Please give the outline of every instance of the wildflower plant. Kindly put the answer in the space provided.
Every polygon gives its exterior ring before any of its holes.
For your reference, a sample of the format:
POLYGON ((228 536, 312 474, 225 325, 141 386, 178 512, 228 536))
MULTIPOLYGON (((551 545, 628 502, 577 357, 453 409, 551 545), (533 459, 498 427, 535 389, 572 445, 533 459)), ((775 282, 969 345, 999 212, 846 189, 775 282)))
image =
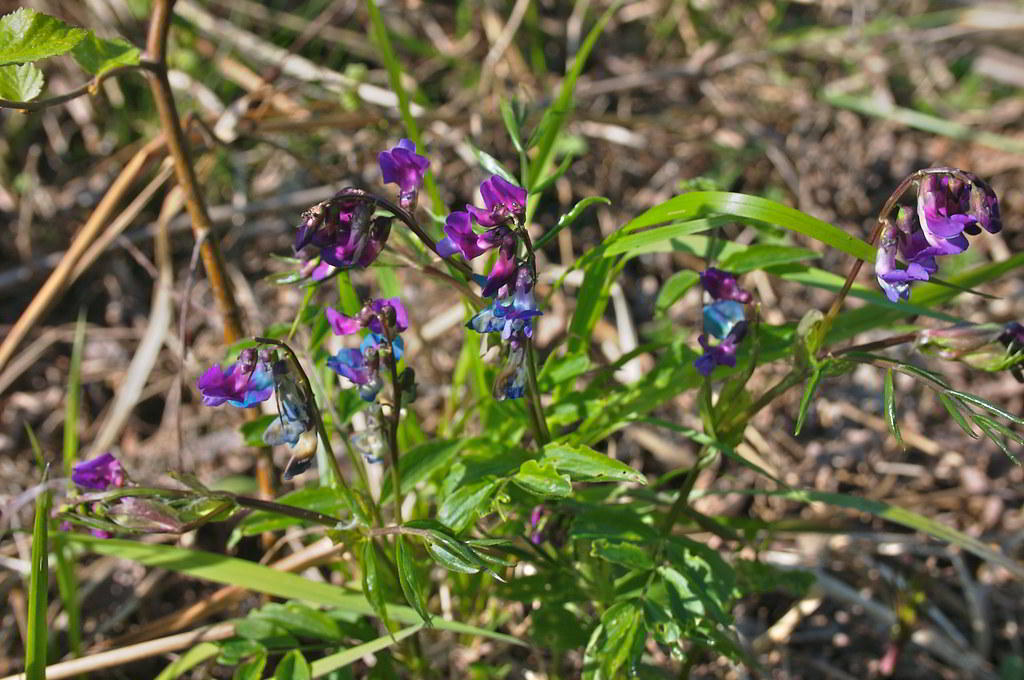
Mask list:
POLYGON ((488 154, 478 172, 480 201, 421 206, 444 155, 423 144, 417 130, 377 153, 379 175, 373 188, 346 187, 297 215, 286 271, 271 280, 303 291, 291 323, 240 338, 192 374, 193 395, 204 407, 252 414, 240 429, 247 445, 279 449, 275 477, 292 485, 286 494, 258 497, 223 490, 180 470, 168 485, 146 482, 110 453, 68 467, 53 519, 46 508, 53 480, 44 483, 34 550, 43 567, 50 519, 70 524, 62 542, 279 597, 233 621, 230 637, 203 643, 188 654, 234 667, 235 677, 261 677, 269 658, 283 653, 274 677, 320 676, 376 653, 382 674, 426 676, 425 626, 535 649, 555 671, 594 680, 640 675, 656 651, 681 671, 711 654, 756 669, 755 648, 736 628, 733 611, 741 599, 770 590, 803 597, 816 575, 755 560, 770 525, 702 514, 693 503, 700 494, 747 492, 862 511, 948 541, 1024 579, 1024 567, 1002 552, 915 512, 852 496, 793 488, 740 449, 753 418, 791 390, 803 390, 794 418, 796 435, 809 421, 819 386, 865 365, 882 375, 881 410, 894 438, 901 440, 894 373, 904 374, 932 391, 968 436, 992 440, 1013 458, 1023 418, 956 387, 939 372, 916 363, 914 352, 1024 379, 1024 329, 1017 320, 951 324, 942 304, 1024 263, 1024 258, 946 273, 946 262, 1002 227, 997 195, 980 176, 955 168, 923 168, 895 187, 867 239, 765 198, 721 191, 688 191, 650 208, 582 253, 569 269, 581 276, 565 333, 541 339, 548 298, 571 273, 545 272, 543 247, 604 197, 586 198, 556 220, 536 218, 540 198, 571 164, 554 162, 576 79, 610 11, 583 42, 562 90, 529 131, 524 108, 504 102, 501 117, 520 158, 517 174, 488 154), (663 282, 655 306, 666 333, 652 333, 643 346, 611 362, 598 358, 592 338, 629 259, 657 250, 686 252, 703 263, 663 282), (222 520, 232 522, 230 543, 301 527, 291 538, 327 537, 332 549, 287 567, 326 563, 330 579, 318 581, 236 557, 124 538, 141 533, 183 533, 222 520), (461 299, 466 315, 450 384, 430 384, 417 327, 423 315, 413 304, 417 282, 429 279, 461 299), (638 422, 693 443, 693 462, 655 479, 614 455, 615 435, 638 422), (768 324, 753 272, 832 291, 831 306, 768 324), (845 281, 808 263, 821 253, 792 244, 798 236, 855 258, 845 281), (700 430, 660 417, 662 407, 687 394, 700 430), (737 489, 724 484, 729 467, 751 469, 768 488, 737 489), (673 325, 669 313, 699 283, 701 304, 684 311, 686 326, 673 325), (628 381, 618 371, 640 353, 650 360, 650 369, 628 381), (428 432, 416 407, 428 393, 436 427, 428 432), (863 262, 873 263, 876 289, 856 284, 863 262), (755 229, 754 242, 731 239, 733 221, 755 229), (866 303, 858 309, 844 304, 852 290, 866 303), (393 272, 395 261, 409 266, 402 281, 393 272), (569 652, 579 652, 580 666, 568 669, 569 652), (864 343, 855 339, 868 331, 885 334, 864 343), (498 604, 522 604, 493 616, 498 604))

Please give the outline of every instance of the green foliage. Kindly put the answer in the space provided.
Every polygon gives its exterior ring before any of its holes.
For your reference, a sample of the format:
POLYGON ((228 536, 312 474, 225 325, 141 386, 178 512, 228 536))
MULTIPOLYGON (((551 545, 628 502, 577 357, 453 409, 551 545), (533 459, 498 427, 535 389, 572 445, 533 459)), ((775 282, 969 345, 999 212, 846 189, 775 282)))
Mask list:
POLYGON ((0 18, 0 66, 30 62, 68 52, 86 37, 89 31, 70 26, 58 19, 27 8, 20 8, 0 18))
POLYGON ((51 500, 49 491, 45 490, 36 499, 33 528, 28 590, 28 609, 26 629, 27 637, 25 644, 25 673, 27 680, 45 680, 49 629, 46 619, 46 613, 48 598, 48 529, 51 500))
POLYGON ((90 32, 71 51, 74 58, 83 69, 94 75, 100 75, 113 68, 139 64, 140 53, 137 47, 122 39, 107 40, 100 38, 90 32))
POLYGON ((0 66, 0 98, 21 102, 28 102, 39 96, 43 89, 44 79, 42 72, 33 64, 28 63, 24 64, 0 66))

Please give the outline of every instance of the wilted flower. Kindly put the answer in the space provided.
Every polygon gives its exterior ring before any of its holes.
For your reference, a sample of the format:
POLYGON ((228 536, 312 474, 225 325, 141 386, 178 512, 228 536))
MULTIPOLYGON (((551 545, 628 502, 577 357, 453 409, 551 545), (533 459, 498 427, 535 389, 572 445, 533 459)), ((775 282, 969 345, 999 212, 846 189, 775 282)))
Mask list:
POLYGON ((710 267, 699 274, 701 284, 714 300, 732 300, 741 303, 749 303, 753 300, 751 293, 739 287, 737 279, 733 274, 715 268, 710 267))
POLYGON ((714 368, 719 365, 736 366, 736 352, 747 331, 747 325, 743 304, 734 300, 719 300, 703 307, 703 332, 698 339, 704 353, 695 360, 694 364, 700 374, 706 377, 710 376, 714 368), (712 340, 717 341, 713 345, 712 340))
POLYGON ((125 486, 126 476, 122 465, 111 453, 107 452, 92 459, 75 464, 72 471, 71 479, 75 485, 85 488, 102 491, 112 487, 119 488, 125 486))
POLYGON ((425 157, 417 154, 415 145, 411 140, 402 138, 397 146, 388 151, 383 151, 378 154, 379 165, 384 183, 393 183, 399 185, 399 205, 406 210, 410 210, 415 206, 419 190, 422 186, 424 174, 429 167, 429 160, 425 157))
POLYGON ((1004 326, 1004 328, 998 339, 1002 343, 1013 353, 1024 352, 1024 325, 1017 322, 1010 322, 1004 326))
POLYGON ((507 344, 507 355, 505 364, 496 379, 494 386, 494 395, 497 400, 516 399, 524 397, 528 376, 528 358, 525 343, 518 338, 514 338, 507 344))
POLYGON ((226 402, 236 407, 247 408, 266 400, 273 393, 273 380, 263 362, 258 361, 256 349, 248 348, 241 352, 239 359, 224 371, 218 363, 211 366, 197 381, 197 386, 202 396, 203 403, 208 406, 218 406, 226 402))
POLYGON ((342 269, 369 266, 382 251, 389 235, 392 217, 387 216, 373 217, 374 203, 360 196, 341 195, 315 206, 303 213, 303 221, 297 230, 294 250, 300 252, 309 245, 317 249, 321 262, 342 269))
POLYGON ((288 361, 279 359, 273 362, 273 380, 276 391, 279 413, 263 433, 263 442, 271 446, 285 444, 295 447, 302 434, 312 429, 314 425, 314 420, 303 389, 299 385, 289 366, 288 361))

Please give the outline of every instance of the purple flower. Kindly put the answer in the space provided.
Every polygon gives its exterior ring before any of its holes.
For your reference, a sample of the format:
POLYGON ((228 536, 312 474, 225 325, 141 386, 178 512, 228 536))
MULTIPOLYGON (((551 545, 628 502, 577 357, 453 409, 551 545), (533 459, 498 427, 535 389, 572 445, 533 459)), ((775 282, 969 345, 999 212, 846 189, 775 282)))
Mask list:
POLYGON ((354 196, 340 196, 313 207, 304 214, 302 223, 297 230, 294 248, 297 253, 308 246, 318 249, 321 262, 342 269, 357 267, 364 268, 370 265, 382 251, 390 232, 391 217, 373 218, 374 206, 372 202, 354 196))
POLYGON ((1012 352, 1024 352, 1024 325, 1017 322, 1011 322, 1006 324, 1003 331, 998 339, 1002 343, 1012 352))
MULTIPOLYGON (((357 386, 360 396, 364 401, 373 402, 383 385, 383 381, 380 376, 380 360, 378 348, 387 342, 385 338, 371 334, 366 337, 359 349, 342 349, 334 356, 328 359, 327 364, 333 371, 349 380, 357 386)), ((396 360, 401 357, 401 338, 396 338, 393 344, 393 352, 397 347, 396 360)))
POLYGON ((384 183, 396 183, 400 188, 399 205, 406 210, 410 210, 415 206, 418 192, 423 182, 424 175, 429 166, 429 160, 425 157, 417 154, 415 145, 411 140, 402 138, 397 146, 388 151, 383 151, 378 154, 379 165, 384 183))
POLYGON ((126 476, 122 465, 111 453, 107 452, 92 459, 74 464, 71 477, 73 483, 80 487, 102 491, 112 487, 119 488, 125 486, 126 476))
POLYGON ((255 350, 248 348, 241 353, 238 361, 228 367, 225 372, 218 363, 211 366, 197 381, 197 386, 202 396, 203 403, 208 406, 219 406, 226 401, 235 407, 248 408, 266 400, 273 393, 273 381, 266 368, 262 363, 257 361, 255 350))
POLYGON ((448 215, 444 228, 446 237, 437 244, 438 252, 442 257, 448 257, 453 254, 460 253, 468 260, 473 259, 493 247, 491 243, 473 230, 469 213, 461 211, 455 211, 448 215))
POLYGON ((937 254, 955 254, 965 251, 969 243, 963 233, 968 224, 976 224, 976 220, 969 214, 970 188, 961 181, 946 175, 933 175, 926 175, 921 182, 918 194, 917 210, 921 228, 928 243, 938 250, 937 254))
POLYGON ((525 211, 527 196, 526 190, 511 183, 494 174, 491 178, 481 183, 480 192, 485 204, 486 208, 481 209, 471 205, 466 206, 467 210, 478 224, 484 227, 493 227, 505 223, 511 218, 523 215, 525 211))
POLYGON ((532 318, 542 314, 537 305, 533 292, 533 280, 527 267, 520 267, 517 276, 514 295, 495 299, 492 304, 476 313, 466 325, 479 333, 501 332, 503 340, 508 340, 514 336, 532 337, 532 318))
POLYGON ((333 332, 337 335, 348 335, 354 333, 363 328, 369 328, 374 334, 383 334, 384 330, 380 319, 391 312, 385 311, 389 308, 394 312, 394 330, 402 332, 408 329, 408 317, 407 312, 399 297, 372 300, 355 318, 343 314, 328 306, 326 315, 333 332))
POLYGON ((991 233, 998 233, 1002 226, 997 196, 991 186, 973 173, 964 172, 972 181, 969 200, 970 211, 976 222, 965 227, 966 232, 973 235, 980 233, 980 227, 991 233))
POLYGON ((739 287, 736 277, 732 274, 712 267, 699 274, 701 284, 714 300, 731 300, 746 304, 752 301, 751 293, 739 287))
POLYGON ((882 232, 876 256, 875 268, 876 278, 889 300, 893 302, 909 298, 910 284, 914 281, 926 281, 939 269, 935 257, 944 253, 942 249, 930 245, 919 223, 918 215, 908 208, 900 207, 895 224, 887 224, 882 232), (897 267, 897 257, 907 264, 905 269, 897 267))

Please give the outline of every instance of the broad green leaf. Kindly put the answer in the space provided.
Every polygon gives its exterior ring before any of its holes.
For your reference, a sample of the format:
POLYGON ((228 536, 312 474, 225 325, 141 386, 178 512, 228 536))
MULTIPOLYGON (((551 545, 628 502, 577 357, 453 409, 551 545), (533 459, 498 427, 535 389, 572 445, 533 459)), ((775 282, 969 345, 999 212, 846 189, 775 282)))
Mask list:
POLYGON ((596 656, 600 661, 603 678, 620 678, 619 671, 634 655, 636 650, 636 640, 644 636, 643 611, 639 602, 635 600, 620 601, 607 609, 601 618, 601 626, 603 630, 602 639, 596 656))
MULTIPOLYGON (((422 444, 403 453, 399 460, 399 468, 401 484, 401 492, 403 496, 411 491, 416 485, 429 477, 436 471, 445 467, 464 447, 468 443, 464 438, 454 440, 435 440, 422 444)), ((387 503, 392 497, 392 483, 391 476, 386 476, 382 483, 381 492, 381 503, 387 503)))
POLYGON ((212 642, 202 642, 190 649, 184 654, 167 666, 156 676, 156 680, 173 680, 180 677, 193 668, 217 656, 220 651, 220 647, 212 642))
POLYGON ((482 568, 477 560, 472 561, 466 560, 464 555, 456 552, 452 552, 446 544, 432 542, 428 540, 426 543, 426 548, 429 554, 442 566, 449 570, 461 573, 474 574, 480 572, 482 568))
POLYGON ((664 313, 699 281, 699 275, 696 271, 690 270, 682 270, 672 275, 662 286, 657 297, 655 305, 656 312, 660 313, 664 313))
POLYGON ((54 17, 26 8, 20 8, 0 18, 0 65, 30 62, 41 59, 66 53, 82 40, 89 32, 84 29, 73 27, 54 17))
POLYGON ((291 650, 282 658, 275 669, 273 680, 310 680, 312 676, 312 670, 309 663, 299 650, 291 650))
POLYGON ((629 482, 645 484, 646 480, 642 474, 617 460, 583 445, 571 445, 559 443, 550 443, 543 448, 541 461, 552 463, 559 472, 567 473, 574 481, 600 481, 629 482))
POLYGON ((416 561, 404 535, 398 535, 395 542, 396 550, 395 556, 401 588, 407 601, 417 612, 425 623, 430 624, 431 616, 427 608, 427 602, 424 593, 424 585, 416 561))
POLYGON ((291 602, 286 604, 270 603, 261 608, 258 613, 258 617, 268 620, 279 626, 288 632, 298 637, 315 638, 332 641, 341 640, 342 632, 337 623, 323 612, 298 602, 291 602))
POLYGON ((42 91, 44 82, 43 72, 33 64, 28 63, 24 64, 0 66, 0 98, 18 102, 27 102, 37 98, 42 91))
MULTIPOLYGON (((340 588, 326 583, 308 580, 296 574, 278 571, 266 566, 240 559, 198 550, 189 550, 167 545, 149 544, 117 539, 102 539, 84 534, 68 534, 68 541, 80 544, 93 553, 114 556, 154 567, 161 568, 228 585, 235 585, 276 597, 301 600, 313 604, 335 607, 340 610, 363 615, 374 615, 373 608, 362 595, 349 594, 340 588)), ((434 626, 445 630, 500 639, 510 644, 521 645, 521 641, 514 637, 457 622, 435 619, 434 626)), ((421 619, 413 609, 397 605, 388 605, 389 614, 393 621, 408 624, 418 623, 421 619)))
POLYGON ((770 200, 750 195, 728 192, 711 192, 699 191, 676 196, 644 212, 623 227, 623 231, 630 232, 660 223, 705 218, 715 215, 730 216, 738 220, 749 220, 776 225, 810 237, 845 253, 866 261, 873 261, 876 248, 841 229, 797 210, 770 200))
POLYGON ((367 655, 374 654, 414 634, 423 628, 423 624, 419 623, 404 629, 392 635, 384 635, 373 640, 322 658, 311 663, 312 678, 321 677, 361 659, 367 655))
POLYGON ((894 388, 893 369, 891 368, 886 371, 884 379, 883 400, 883 407, 887 424, 891 432, 901 446, 905 446, 902 439, 897 416, 894 393, 894 388))
POLYGON ((718 267, 736 274, 740 274, 770 266, 790 264, 820 257, 819 253, 803 248, 778 245, 756 244, 750 246, 745 250, 722 260, 718 267))
POLYGON ((235 670, 232 676, 232 680, 260 680, 267 663, 267 653, 262 653, 238 665, 235 670))
POLYGON ((547 392, 556 386, 560 385, 581 375, 592 366, 589 357, 584 354, 575 354, 558 356, 553 353, 545 363, 538 376, 538 382, 541 392, 547 392))
POLYGON ((461 533, 472 523, 481 512, 489 509, 498 481, 493 479, 486 479, 459 488, 445 499, 438 511, 437 519, 457 533, 461 533))
POLYGON ((554 227, 541 235, 533 245, 534 249, 540 249, 557 235, 561 230, 570 226, 576 221, 585 209, 592 205, 600 203, 601 204, 610 205, 611 201, 605 197, 597 196, 591 196, 583 199, 576 203, 574 207, 568 212, 561 216, 554 227))
POLYGON ((557 473, 554 465, 550 463, 541 463, 535 460, 528 460, 522 464, 516 475, 512 478, 514 482, 531 493, 544 497, 548 496, 563 497, 571 495, 572 487, 569 477, 557 473))
POLYGON ((127 41, 119 38, 110 40, 100 38, 91 33, 72 49, 72 55, 82 68, 94 75, 99 75, 113 68, 139 64, 140 50, 127 41))
MULTIPOLYGON (((49 630, 46 618, 48 595, 48 528, 51 500, 49 490, 44 490, 36 499, 30 560, 29 585, 29 594, 25 649, 25 677, 29 680, 46 680, 47 648, 49 630)), ((44 472, 44 484, 46 476, 44 472)))
POLYGON ((591 547, 591 555, 630 569, 643 571, 654 568, 654 563, 649 551, 641 546, 631 542, 611 541, 604 538, 594 541, 591 547))

